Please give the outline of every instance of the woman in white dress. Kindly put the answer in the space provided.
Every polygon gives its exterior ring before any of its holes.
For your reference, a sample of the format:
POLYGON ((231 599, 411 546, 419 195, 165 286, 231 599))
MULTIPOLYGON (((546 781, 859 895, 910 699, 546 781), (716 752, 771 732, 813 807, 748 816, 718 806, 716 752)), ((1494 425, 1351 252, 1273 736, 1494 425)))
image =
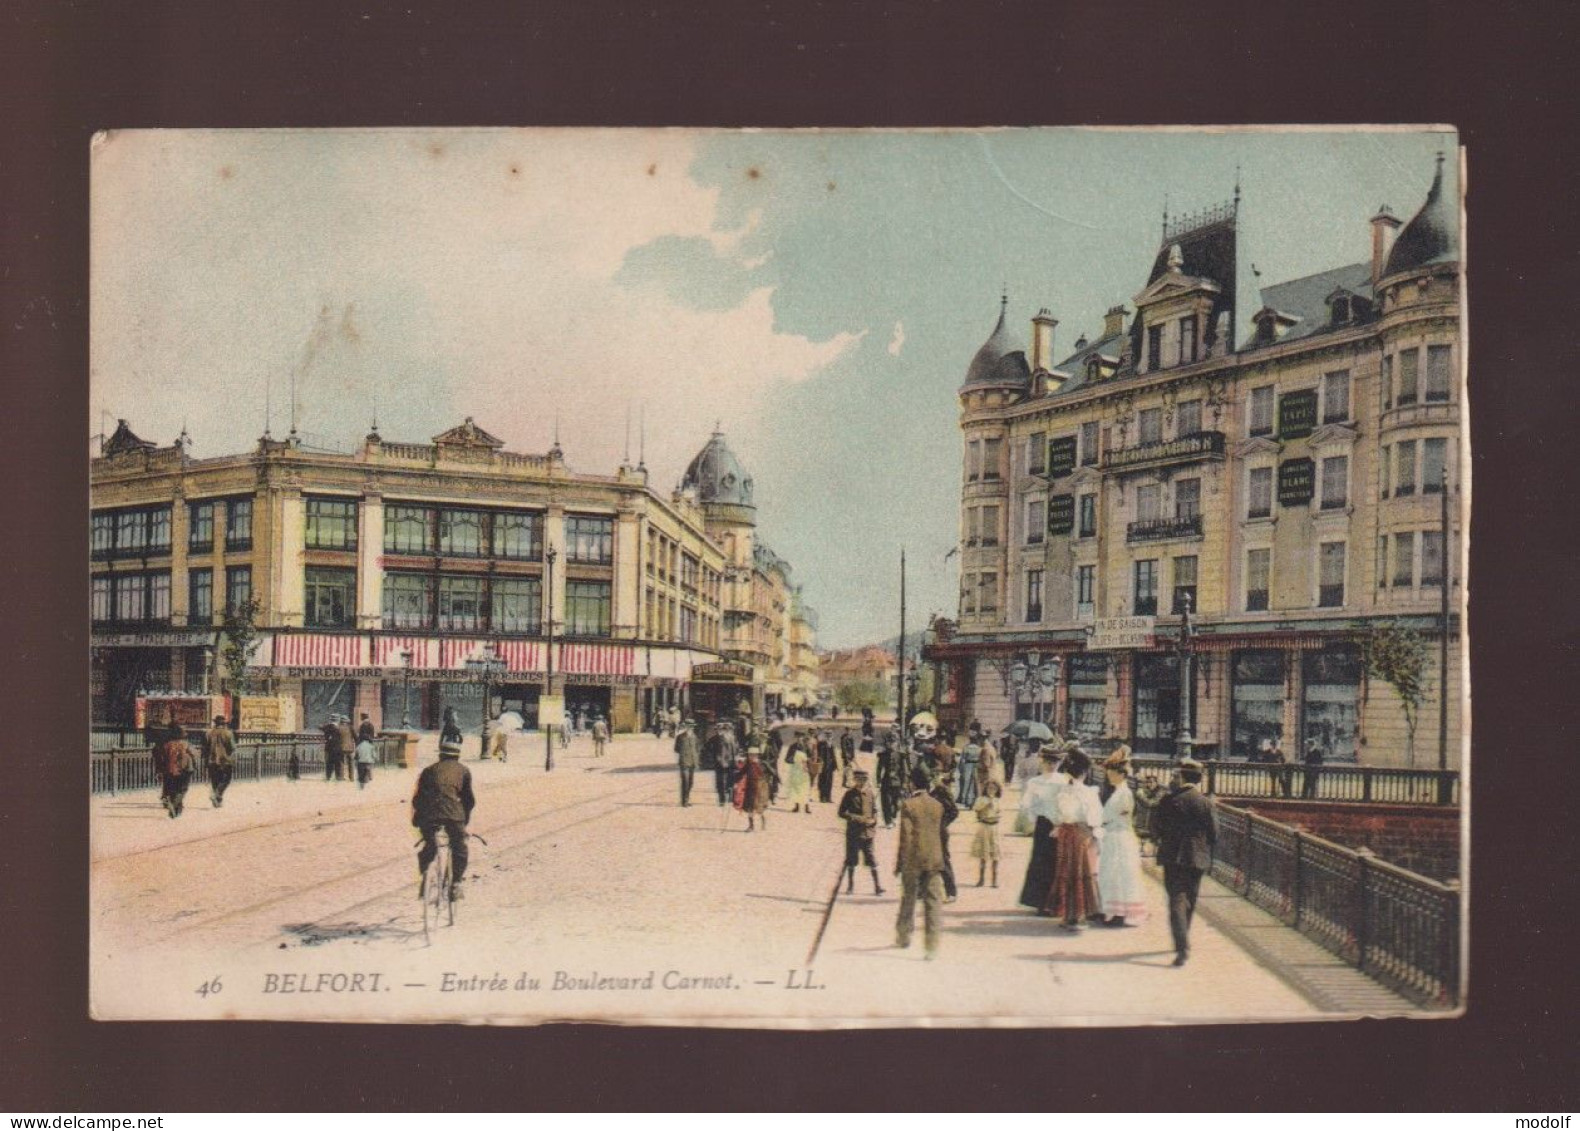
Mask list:
POLYGON ((1134 797, 1127 778, 1130 768, 1128 747, 1121 746, 1102 765, 1112 791, 1102 808, 1102 836, 1098 876, 1098 885, 1106 927, 1136 926, 1148 916, 1143 897, 1139 841, 1134 830, 1134 797))
POLYGON ((787 778, 788 799, 793 811, 811 812, 809 799, 811 779, 808 768, 808 756, 802 738, 798 737, 791 746, 786 759, 788 769, 787 778))

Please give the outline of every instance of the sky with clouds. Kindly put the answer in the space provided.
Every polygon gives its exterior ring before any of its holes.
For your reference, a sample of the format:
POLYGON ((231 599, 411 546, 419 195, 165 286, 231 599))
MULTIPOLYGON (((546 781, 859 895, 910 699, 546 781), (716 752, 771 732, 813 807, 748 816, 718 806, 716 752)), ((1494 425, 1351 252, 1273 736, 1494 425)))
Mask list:
POLYGON ((821 643, 846 647, 897 632, 897 556, 908 548, 911 625, 954 608, 960 450, 956 388, 997 317, 1002 287, 1021 337, 1041 306, 1059 318, 1056 353, 1099 328, 1103 311, 1139 292, 1159 241, 1162 213, 1219 204, 1241 183, 1241 260, 1270 284, 1366 258, 1370 217, 1382 203, 1407 220, 1424 199, 1440 149, 1455 192, 1453 133, 1026 130, 981 132, 415 131, 125 131, 97 141, 92 158, 91 433, 123 416, 140 435, 168 444, 185 424, 198 457, 248 450, 270 421, 276 437, 288 430, 293 384, 299 429, 326 444, 350 447, 377 421, 386 439, 423 441, 469 415, 517 451, 545 451, 556 429, 573 469, 609 473, 624 455, 628 418, 646 421, 646 459, 655 487, 670 489, 718 420, 755 481, 761 534, 789 562, 821 620, 821 643))

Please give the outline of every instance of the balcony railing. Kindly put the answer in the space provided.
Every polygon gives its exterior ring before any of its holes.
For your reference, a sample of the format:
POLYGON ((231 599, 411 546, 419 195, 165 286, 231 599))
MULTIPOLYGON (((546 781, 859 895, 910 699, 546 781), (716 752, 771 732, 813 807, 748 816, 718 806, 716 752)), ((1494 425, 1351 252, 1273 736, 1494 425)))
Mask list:
POLYGON ((1202 517, 1198 514, 1184 517, 1135 521, 1127 524, 1127 542, 1132 543, 1202 536, 1202 517))
POLYGON ((1172 440, 1150 442, 1124 448, 1111 449, 1104 453, 1102 465, 1105 470, 1115 471, 1198 461, 1204 459, 1223 459, 1225 449, 1225 435, 1218 431, 1202 431, 1172 440))

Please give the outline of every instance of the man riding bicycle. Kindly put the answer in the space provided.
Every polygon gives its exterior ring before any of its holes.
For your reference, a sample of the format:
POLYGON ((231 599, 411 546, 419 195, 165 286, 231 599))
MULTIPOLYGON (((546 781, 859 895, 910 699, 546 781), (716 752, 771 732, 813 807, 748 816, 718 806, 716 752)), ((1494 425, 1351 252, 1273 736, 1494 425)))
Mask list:
POLYGON ((452 900, 461 898, 461 883, 467 868, 468 856, 466 827, 475 804, 470 772, 460 761, 460 742, 441 740, 438 761, 424 769, 419 776, 413 798, 412 824, 421 831, 423 842, 418 851, 418 867, 421 878, 437 854, 437 831, 442 828, 446 831, 451 852, 453 878, 450 896, 452 900))

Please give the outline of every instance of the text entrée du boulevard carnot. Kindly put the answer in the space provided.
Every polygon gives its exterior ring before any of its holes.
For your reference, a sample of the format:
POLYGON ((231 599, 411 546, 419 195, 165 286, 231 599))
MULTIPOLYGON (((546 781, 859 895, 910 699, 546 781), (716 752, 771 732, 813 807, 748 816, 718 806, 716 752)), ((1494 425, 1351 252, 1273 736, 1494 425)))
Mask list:
POLYGON ((706 991, 739 990, 754 986, 796 990, 821 990, 827 987, 816 979, 814 969, 791 969, 773 978, 744 978, 734 973, 700 974, 673 969, 621 974, 556 970, 545 975, 526 972, 475 974, 445 971, 437 979, 418 982, 396 982, 379 972, 264 973, 262 993, 272 995, 328 994, 337 995, 421 990, 445 993, 478 993, 706 991))

